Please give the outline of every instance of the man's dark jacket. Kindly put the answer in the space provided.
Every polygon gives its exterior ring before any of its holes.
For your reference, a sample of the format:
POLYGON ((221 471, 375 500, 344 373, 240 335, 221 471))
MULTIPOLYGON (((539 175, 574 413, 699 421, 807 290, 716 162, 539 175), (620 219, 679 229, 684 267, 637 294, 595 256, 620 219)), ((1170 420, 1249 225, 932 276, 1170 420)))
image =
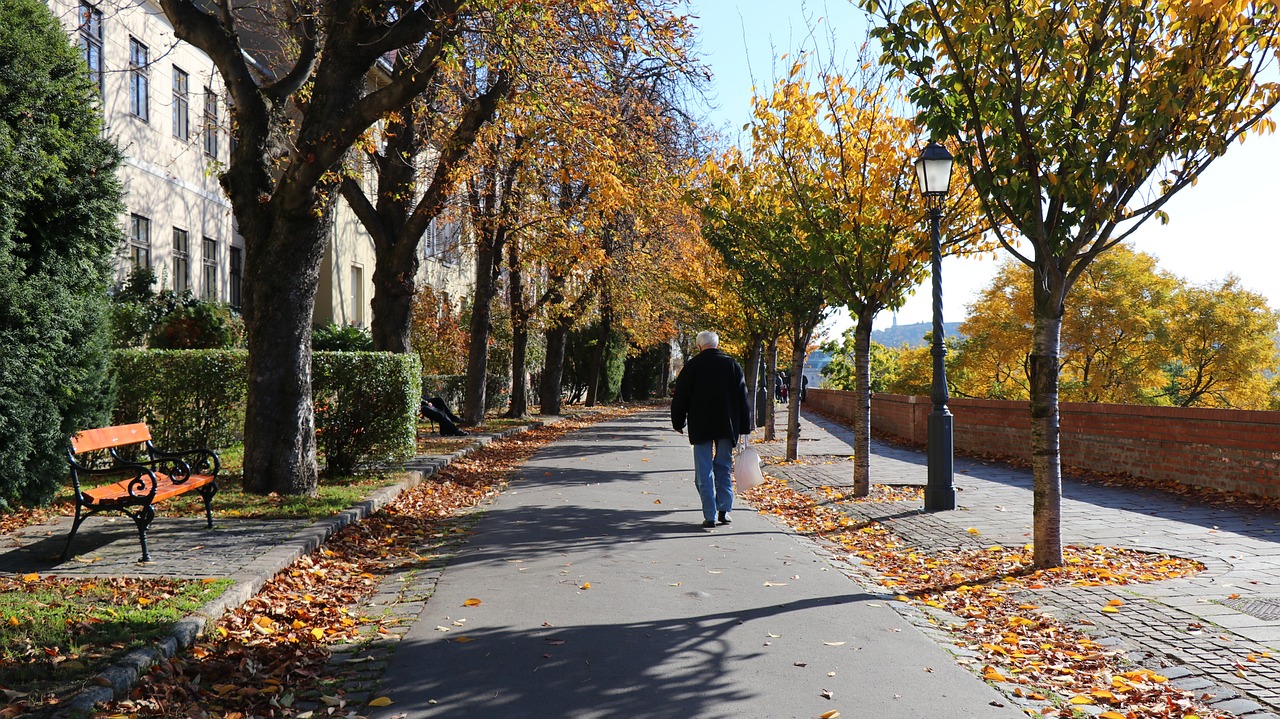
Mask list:
POLYGON ((744 372, 735 360, 717 348, 703 350, 687 362, 677 377, 671 412, 673 428, 680 431, 688 424, 688 436, 691 444, 699 444, 726 438, 736 440, 740 434, 749 434, 752 428, 744 372))

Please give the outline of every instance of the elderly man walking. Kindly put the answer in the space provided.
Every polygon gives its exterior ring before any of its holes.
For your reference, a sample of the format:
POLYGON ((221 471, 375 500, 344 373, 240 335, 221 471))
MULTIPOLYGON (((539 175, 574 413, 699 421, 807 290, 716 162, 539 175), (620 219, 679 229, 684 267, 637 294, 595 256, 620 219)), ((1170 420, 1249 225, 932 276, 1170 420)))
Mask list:
POLYGON ((732 471, 732 451, 739 435, 750 434, 752 426, 744 372, 737 362, 718 348, 719 340, 717 333, 705 331, 698 333, 696 340, 699 353, 686 363, 677 377, 671 411, 673 428, 682 434, 687 422, 689 442, 693 445, 695 470, 695 485, 700 495, 704 519, 702 527, 710 529, 715 527, 718 519, 720 524, 730 524, 733 504, 732 471))

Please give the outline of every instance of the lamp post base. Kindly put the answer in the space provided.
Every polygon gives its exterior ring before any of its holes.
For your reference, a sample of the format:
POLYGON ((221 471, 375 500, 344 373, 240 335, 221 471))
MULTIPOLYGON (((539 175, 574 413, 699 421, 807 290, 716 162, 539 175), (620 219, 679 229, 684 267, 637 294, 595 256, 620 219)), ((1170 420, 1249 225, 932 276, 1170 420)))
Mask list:
POLYGON ((924 511, 929 512, 952 510, 956 509, 956 492, 953 485, 953 464, 952 423, 953 415, 944 408, 940 410, 935 409, 928 417, 928 483, 925 489, 924 502, 924 511))

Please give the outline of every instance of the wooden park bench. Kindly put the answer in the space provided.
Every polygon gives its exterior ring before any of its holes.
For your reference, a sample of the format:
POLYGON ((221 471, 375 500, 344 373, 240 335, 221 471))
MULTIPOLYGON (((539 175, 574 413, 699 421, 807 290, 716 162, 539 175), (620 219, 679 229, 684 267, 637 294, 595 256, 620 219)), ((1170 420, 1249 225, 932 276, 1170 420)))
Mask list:
POLYGON ((212 529, 211 501, 217 491, 216 476, 220 468, 220 459, 214 451, 205 448, 171 453, 160 451, 152 444, 149 430, 145 422, 83 431, 72 437, 68 458, 75 495, 76 509, 75 519, 62 556, 63 561, 69 558, 72 542, 82 522, 100 511, 119 511, 132 518, 137 527, 142 549, 142 562, 150 561, 146 532, 155 516, 154 506, 158 503, 193 490, 199 493, 204 503, 208 527, 212 529), (124 475, 120 481, 88 489, 81 488, 81 475, 124 475), (122 457, 118 449, 141 444, 146 458, 135 462, 122 457), (78 455, 107 449, 110 461, 80 463, 78 455))

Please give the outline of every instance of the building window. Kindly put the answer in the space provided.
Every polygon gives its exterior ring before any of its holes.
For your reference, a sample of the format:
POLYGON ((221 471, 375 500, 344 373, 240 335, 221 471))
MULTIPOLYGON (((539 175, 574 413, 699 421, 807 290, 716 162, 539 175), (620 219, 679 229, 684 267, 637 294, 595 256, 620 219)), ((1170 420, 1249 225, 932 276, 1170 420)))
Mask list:
POLYGON ((351 265, 351 280, 352 324, 359 326, 364 326, 364 299, 363 268, 358 265, 351 265))
POLYGON ((438 254, 442 263, 448 265, 455 265, 460 257, 461 224, 457 222, 449 222, 439 231, 438 246, 438 254))
POLYGON ((238 310, 242 304, 241 292, 242 272, 242 252, 241 248, 232 246, 229 250, 229 304, 238 310))
POLYGON ((218 121, 217 96, 211 88, 204 88, 204 125, 203 129, 204 147, 204 152, 206 156, 216 159, 218 155, 218 146, 217 125, 218 121))
POLYGON ((129 63, 130 83, 130 110, 133 115, 145 121, 149 121, 149 49, 134 38, 130 38, 130 59, 129 63))
POLYGON ((202 299, 212 302, 217 300, 218 281, 217 244, 215 240, 204 236, 202 243, 202 299))
POLYGON ((424 258, 435 258, 438 252, 438 239, 439 235, 438 226, 439 222, 438 218, 433 218, 429 224, 427 229, 423 236, 423 254, 424 258))
POLYGON ((103 58, 103 16, 101 10, 83 2, 80 6, 80 20, 79 35, 80 45, 89 71, 90 77, 101 96, 103 92, 104 73, 103 58))
POLYGON ((136 214, 131 214, 129 249, 129 256, 131 264, 134 269, 143 268, 150 268, 151 264, 150 239, 150 219, 136 214))
POLYGON ((176 138, 184 141, 189 139, 189 78, 187 73, 175 66, 173 70, 173 133, 176 138))
POLYGON ((173 287, 174 291, 180 294, 190 290, 190 274, 189 237, 187 231, 174 227, 173 232, 173 254, 172 261, 173 287))

